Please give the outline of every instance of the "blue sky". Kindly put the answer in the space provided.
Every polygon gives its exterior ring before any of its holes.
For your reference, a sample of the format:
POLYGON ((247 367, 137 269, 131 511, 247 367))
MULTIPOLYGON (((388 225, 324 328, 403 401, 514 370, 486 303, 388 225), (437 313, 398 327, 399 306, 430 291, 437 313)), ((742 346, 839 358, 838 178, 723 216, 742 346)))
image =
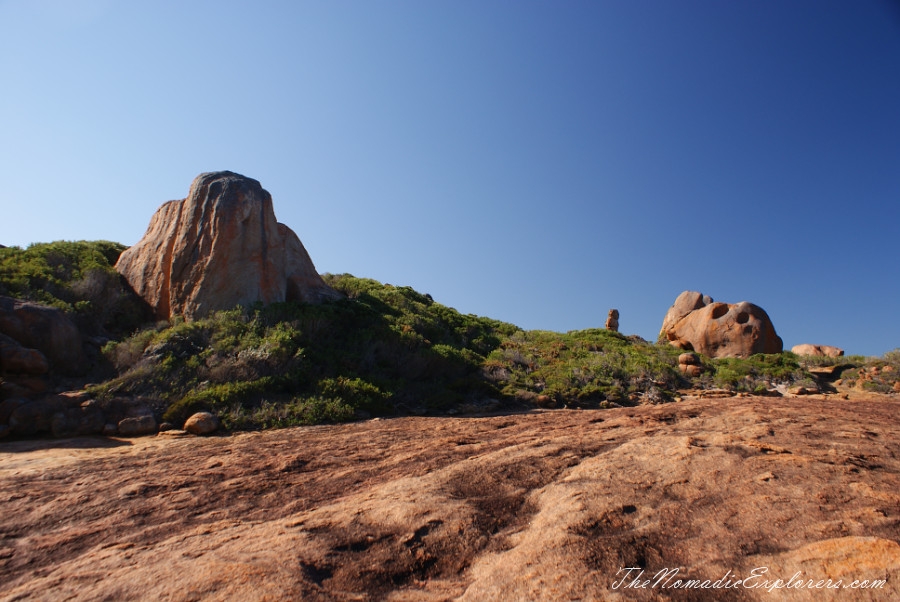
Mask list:
POLYGON ((609 308, 619 308, 621 331, 654 340, 666 310, 682 290, 698 290, 724 302, 750 301, 766 309, 788 348, 799 343, 833 344, 851 353, 878 355, 900 346, 898 255, 900 218, 900 6, 893 0, 616 1, 140 2, 94 0, 0 0, 0 243, 19 246, 52 240, 103 239, 135 244, 160 203, 185 196, 195 175, 224 168, 258 179, 273 196, 277 218, 297 231, 320 272, 347 273, 418 289, 461 311, 509 321, 527 329, 566 330, 602 326, 609 308))

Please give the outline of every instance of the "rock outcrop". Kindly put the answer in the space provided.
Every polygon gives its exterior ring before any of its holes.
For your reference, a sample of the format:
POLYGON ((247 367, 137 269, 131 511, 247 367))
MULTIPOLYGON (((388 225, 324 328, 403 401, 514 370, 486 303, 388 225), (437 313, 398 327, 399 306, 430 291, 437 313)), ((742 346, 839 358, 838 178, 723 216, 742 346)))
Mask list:
POLYGON ((844 350, 837 347, 825 345, 799 344, 801 345, 795 345, 791 350, 793 354, 804 356, 827 357, 839 357, 844 355, 844 350))
POLYGON ((24 397, 9 397, 0 402, 0 439, 8 435, 19 437, 30 437, 51 435, 58 438, 104 434, 111 436, 116 434, 132 437, 156 434, 158 430, 156 420, 145 399, 117 397, 102 401, 90 398, 89 394, 83 391, 70 391, 57 394, 48 394, 31 399, 24 397))
POLYGON ((24 347, 15 340, 0 333, 0 372, 21 375, 43 375, 49 371, 49 364, 45 356, 38 350, 24 347))
POLYGON ((680 320, 693 311, 701 308, 712 303, 712 298, 695 291, 683 291, 676 299, 665 315, 659 336, 664 337, 667 332, 680 320))
POLYGON ((699 376, 703 370, 700 358, 696 353, 689 352, 687 353, 682 353, 678 359, 679 369, 681 373, 691 378, 699 376))
POLYGON ((660 336, 676 347, 714 357, 745 357, 758 353, 780 353, 783 349, 783 344, 766 312, 760 307, 747 302, 732 304, 714 302, 710 297, 694 291, 682 292, 665 316, 660 336))
POLYGON ((165 203, 155 213, 143 238, 119 257, 116 268, 134 289, 152 308, 157 318, 166 319, 179 314, 190 320, 201 317, 211 312, 259 302, 268 303, 291 300, 313 303, 339 298, 341 294, 326 285, 319 275, 297 235, 288 227, 275 221, 271 196, 257 181, 231 172, 204 173, 194 179, 187 199, 165 203))
POLYGON ((619 311, 616 309, 609 309, 608 316, 605 325, 606 329, 611 331, 618 332, 619 326, 619 311))
POLYGON ((7 297, 0 297, 0 335, 5 335, 0 344, 4 349, 1 369, 5 372, 23 372, 27 374, 41 374, 49 370, 68 376, 84 375, 91 366, 84 351, 82 336, 77 327, 62 311, 51 307, 7 297), (41 361, 35 351, 44 357, 47 364, 47 370, 39 371, 41 361))
POLYGON ((154 434, 157 432, 157 423, 152 415, 144 415, 140 416, 132 417, 122 419, 118 424, 118 433, 123 436, 128 437, 140 436, 154 434))

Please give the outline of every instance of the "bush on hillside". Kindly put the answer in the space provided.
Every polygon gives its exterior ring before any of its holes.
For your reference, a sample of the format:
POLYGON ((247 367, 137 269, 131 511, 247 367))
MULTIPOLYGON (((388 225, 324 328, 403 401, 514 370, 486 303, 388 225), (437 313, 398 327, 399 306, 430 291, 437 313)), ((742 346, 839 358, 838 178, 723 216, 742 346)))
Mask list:
POLYGON ((504 394, 528 398, 527 393, 547 396, 557 405, 567 404, 583 407, 598 407, 612 404, 634 403, 652 390, 673 390, 684 382, 677 368, 678 351, 671 347, 630 340, 621 334, 603 329, 588 329, 561 334, 545 331, 517 332, 502 343, 501 347, 490 354, 485 364, 485 371, 489 378, 502 387, 504 394))
POLYGON ((146 307, 133 293, 113 267, 126 246, 108 241, 56 241, 58 242, 33 244, 26 248, 12 247, 0 249, 0 294, 53 306, 68 312, 83 329, 93 334, 105 330, 115 335, 131 332, 147 319, 146 307))
POLYGON ((270 424, 302 424, 319 420, 345 420, 355 415, 436 411, 467 400, 499 396, 495 387, 479 375, 484 353, 492 350, 516 327, 489 319, 464 315, 406 287, 395 287, 346 275, 327 277, 328 283, 348 295, 348 299, 319 305, 282 303, 218 312, 207 318, 188 323, 178 321, 161 329, 153 327, 105 347, 104 352, 119 376, 93 389, 98 396, 138 395, 157 400, 169 420, 178 421, 203 408, 221 413, 227 425, 246 427, 270 424))
POLYGON ((720 358, 709 360, 707 365, 711 367, 712 381, 715 386, 742 392, 763 393, 770 387, 777 384, 788 384, 802 380, 808 380, 811 376, 800 367, 799 357, 790 352, 784 352, 777 354, 755 354, 748 358, 720 358))
POLYGON ((875 357, 866 359, 859 356, 851 356, 844 366, 841 376, 844 385, 858 388, 864 391, 879 393, 890 393, 898 391, 900 376, 900 348, 886 353, 880 358, 875 357))
POLYGON ((811 366, 841 364, 848 381, 868 390, 890 390, 900 373, 900 349, 880 359, 850 358, 801 359, 790 353, 754 356, 748 359, 701 359, 705 372, 691 380, 679 373, 677 361, 680 351, 667 344, 656 344, 599 328, 568 332, 524 331, 511 324, 458 312, 411 288, 348 275, 324 275, 325 281, 348 298, 319 305, 281 303, 222 311, 198 321, 145 322, 144 304, 136 299, 112 267, 125 246, 102 241, 39 244, 23 249, 0 249, 0 293, 44 303, 69 311, 85 331, 109 333, 116 339, 102 349, 112 377, 90 390, 102 400, 118 396, 141 397, 163 418, 177 423, 199 409, 217 412, 227 428, 243 429, 343 421, 362 416, 455 411, 461 408, 604 407, 668 401, 682 387, 725 387, 737 391, 762 392, 772 385, 809 382, 811 366))

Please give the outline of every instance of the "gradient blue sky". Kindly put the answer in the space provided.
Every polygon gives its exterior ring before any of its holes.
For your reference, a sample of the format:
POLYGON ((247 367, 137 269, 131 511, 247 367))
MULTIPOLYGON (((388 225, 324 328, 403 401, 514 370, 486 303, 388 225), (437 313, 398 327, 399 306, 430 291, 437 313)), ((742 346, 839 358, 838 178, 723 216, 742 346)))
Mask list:
POLYGON ((566 330, 602 326, 609 307, 621 310, 621 331, 654 340, 666 310, 681 290, 698 290, 724 302, 750 301, 766 308, 787 348, 803 342, 838 345, 852 353, 878 355, 900 346, 900 6, 892 0, 615 1, 149 2, 84 0, 0 0, 0 244, 23 246, 52 240, 105 239, 134 244, 161 203, 186 196, 191 180, 201 172, 228 169, 255 178, 273 195, 277 218, 297 231, 320 272, 348 273, 415 288, 458 310, 509 321, 527 329, 566 330))

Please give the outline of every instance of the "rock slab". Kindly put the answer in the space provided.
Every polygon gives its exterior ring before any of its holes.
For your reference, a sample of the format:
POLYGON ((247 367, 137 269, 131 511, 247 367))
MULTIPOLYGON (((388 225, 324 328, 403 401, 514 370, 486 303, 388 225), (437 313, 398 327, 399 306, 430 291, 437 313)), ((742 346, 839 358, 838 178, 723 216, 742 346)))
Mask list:
POLYGON ((2 600, 301 600, 616 601, 779 602, 783 600, 900 601, 900 453, 900 416, 891 397, 858 396, 854 400, 797 398, 688 399, 678 403, 603 410, 559 411, 460 419, 412 417, 236 434, 220 438, 148 437, 126 441, 92 438, 66 441, 0 441, 0 568, 2 600), (734 579, 748 578, 757 567, 768 567, 766 578, 788 580, 799 570, 804 580, 886 580, 881 588, 834 591, 788 588, 684 589, 616 586, 623 567, 643 567, 646 579, 665 569, 680 568, 678 579, 717 580, 730 571, 734 579))
POLYGON ((157 318, 168 319, 178 314, 189 320, 203 317, 211 312, 259 302, 268 303, 288 300, 316 303, 343 296, 323 282, 298 236, 290 228, 276 221, 271 196, 256 180, 226 171, 201 174, 195 179, 186 199, 166 202, 155 213, 143 238, 119 257, 116 268, 134 289, 152 308, 157 318))

